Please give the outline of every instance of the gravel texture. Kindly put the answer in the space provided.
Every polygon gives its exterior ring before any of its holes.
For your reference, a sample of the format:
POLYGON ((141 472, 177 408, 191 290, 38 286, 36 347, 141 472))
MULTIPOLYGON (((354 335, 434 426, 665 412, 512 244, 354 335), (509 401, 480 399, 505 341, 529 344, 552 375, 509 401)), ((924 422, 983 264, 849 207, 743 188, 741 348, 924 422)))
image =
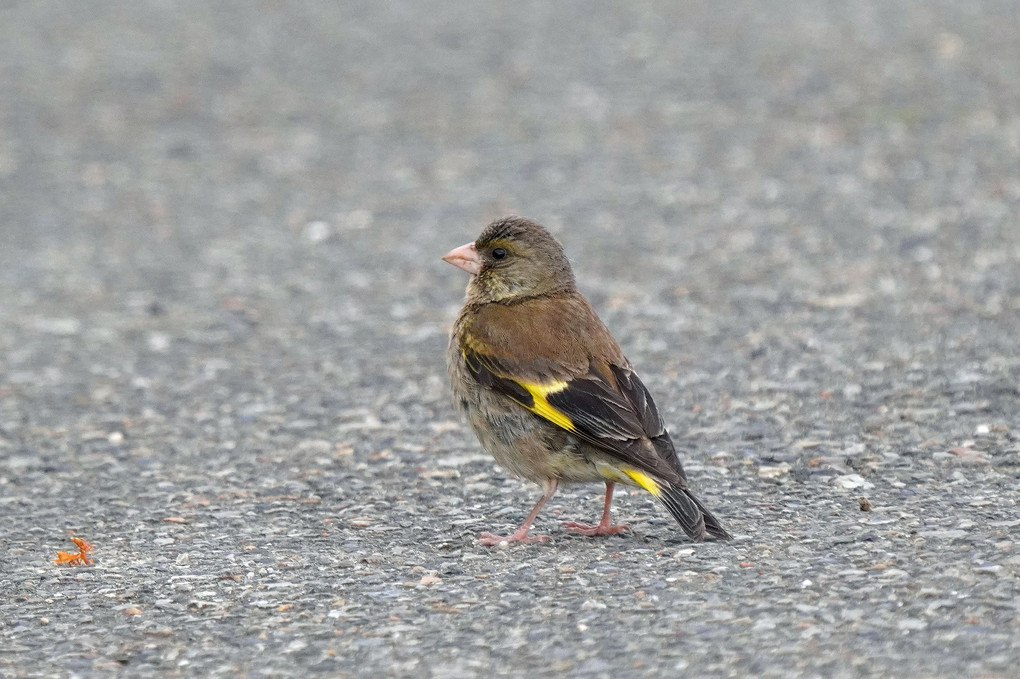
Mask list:
POLYGON ((1014 677, 1020 657, 1020 2, 771 3, 429 2, 13 2, 0 3, 0 676, 660 677, 1014 677), (736 536, 732 543, 690 543, 646 494, 619 492, 615 515, 633 530, 601 540, 568 535, 558 522, 597 518, 601 488, 567 487, 537 521, 553 543, 487 550, 474 542, 479 531, 513 529, 539 494, 495 467, 449 404, 442 353, 467 280, 438 256, 475 236, 489 219, 515 211, 545 222, 566 245, 585 291, 619 339, 663 410, 697 490, 736 536), (94 565, 74 568, 51 563, 73 533, 94 543, 94 565))

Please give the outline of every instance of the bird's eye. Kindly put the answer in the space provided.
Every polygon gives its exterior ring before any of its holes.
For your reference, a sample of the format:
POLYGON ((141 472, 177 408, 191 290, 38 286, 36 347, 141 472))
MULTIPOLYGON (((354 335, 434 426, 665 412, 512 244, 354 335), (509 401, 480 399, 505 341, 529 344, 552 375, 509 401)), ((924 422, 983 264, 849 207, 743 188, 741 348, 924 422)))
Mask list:
POLYGON ((493 259, 499 260, 503 259, 508 255, 507 250, 501 247, 497 247, 492 250, 492 255, 493 259))

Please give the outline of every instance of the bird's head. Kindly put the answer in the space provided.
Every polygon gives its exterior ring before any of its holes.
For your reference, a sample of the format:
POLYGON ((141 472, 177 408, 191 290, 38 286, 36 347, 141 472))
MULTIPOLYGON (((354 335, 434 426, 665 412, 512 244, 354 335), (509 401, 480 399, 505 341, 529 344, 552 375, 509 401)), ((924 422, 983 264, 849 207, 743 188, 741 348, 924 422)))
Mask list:
POLYGON ((475 241, 450 251, 442 259, 472 274, 468 287, 468 299, 481 302, 508 302, 554 292, 575 290, 575 280, 569 263, 560 245, 541 225, 522 217, 511 216, 499 219, 489 224, 475 241))

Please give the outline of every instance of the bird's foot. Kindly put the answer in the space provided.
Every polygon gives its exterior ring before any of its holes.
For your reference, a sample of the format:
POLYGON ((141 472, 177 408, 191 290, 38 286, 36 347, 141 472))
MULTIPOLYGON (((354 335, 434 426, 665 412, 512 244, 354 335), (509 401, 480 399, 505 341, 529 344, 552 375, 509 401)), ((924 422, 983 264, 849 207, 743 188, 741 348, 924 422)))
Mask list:
POLYGON ((546 542, 551 540, 550 536, 546 535, 535 535, 529 536, 526 531, 519 530, 512 534, 507 536, 498 535, 485 532, 479 536, 479 544, 486 546, 497 546, 503 543, 511 543, 516 542, 523 543, 546 542))
POLYGON ((623 524, 613 525, 607 522, 600 523, 596 525, 587 524, 575 522, 564 522, 563 524, 569 531, 588 536, 615 535, 629 529, 627 525, 623 524))

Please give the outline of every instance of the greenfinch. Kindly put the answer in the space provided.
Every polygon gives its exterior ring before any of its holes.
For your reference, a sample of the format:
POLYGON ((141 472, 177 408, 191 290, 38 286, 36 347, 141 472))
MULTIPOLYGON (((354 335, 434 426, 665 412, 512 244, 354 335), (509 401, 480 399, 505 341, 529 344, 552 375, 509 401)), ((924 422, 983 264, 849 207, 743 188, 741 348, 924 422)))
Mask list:
POLYGON ((450 251, 442 259, 471 274, 463 307, 454 324, 448 351, 448 368, 455 404, 465 415, 484 449, 511 473, 539 484, 544 492, 518 529, 508 536, 481 533, 480 543, 491 546, 506 542, 548 541, 550 536, 527 534, 534 520, 561 483, 603 482, 606 486, 603 512, 599 524, 566 523, 567 529, 589 536, 616 534, 628 528, 611 522, 611 502, 615 483, 645 489, 661 502, 691 539, 700 540, 709 535, 723 539, 730 537, 719 521, 689 489, 686 475, 654 402, 612 336, 585 297, 577 289, 573 272, 560 244, 540 224, 514 215, 490 223, 475 241, 450 251))

